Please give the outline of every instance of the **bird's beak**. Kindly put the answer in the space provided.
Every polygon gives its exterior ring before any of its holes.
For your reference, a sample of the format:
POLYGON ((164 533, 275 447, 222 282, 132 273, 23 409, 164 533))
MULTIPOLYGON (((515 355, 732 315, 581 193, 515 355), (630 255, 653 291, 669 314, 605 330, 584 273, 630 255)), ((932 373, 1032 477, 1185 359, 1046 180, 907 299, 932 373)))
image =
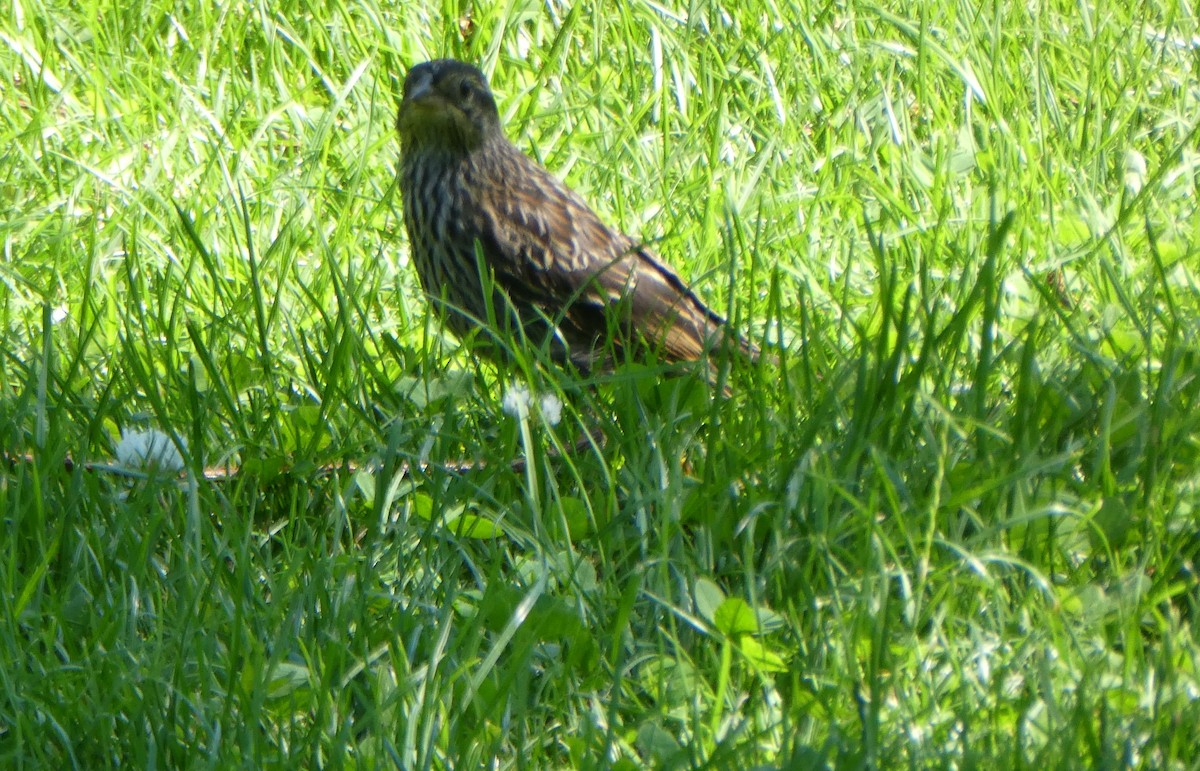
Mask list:
POLYGON ((422 73, 413 84, 404 100, 409 103, 418 103, 427 99, 433 95, 432 76, 428 73, 422 73))

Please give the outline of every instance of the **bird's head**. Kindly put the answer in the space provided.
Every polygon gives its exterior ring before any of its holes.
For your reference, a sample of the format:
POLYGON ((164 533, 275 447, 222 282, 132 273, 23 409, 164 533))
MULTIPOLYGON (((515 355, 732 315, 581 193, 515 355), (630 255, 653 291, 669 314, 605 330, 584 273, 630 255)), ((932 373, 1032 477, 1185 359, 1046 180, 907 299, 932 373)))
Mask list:
POLYGON ((462 151, 469 151, 481 145, 489 137, 502 133, 497 106, 483 73, 475 67, 453 59, 443 59, 417 64, 409 70, 403 86, 403 96, 397 116, 397 129, 405 147, 440 147, 462 151))

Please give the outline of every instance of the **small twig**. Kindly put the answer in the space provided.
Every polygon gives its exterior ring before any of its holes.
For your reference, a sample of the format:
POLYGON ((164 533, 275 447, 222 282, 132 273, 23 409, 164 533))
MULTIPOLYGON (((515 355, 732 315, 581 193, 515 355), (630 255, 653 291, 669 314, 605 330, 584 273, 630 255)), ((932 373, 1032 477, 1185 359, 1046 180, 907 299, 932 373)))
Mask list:
MULTIPOLYGON (((98 473, 134 479, 147 479, 150 475, 146 471, 103 462, 78 462, 68 455, 63 460, 63 469, 70 473, 78 467, 89 473, 98 473)), ((486 460, 474 461, 459 460, 446 463, 421 462, 415 465, 422 473, 432 469, 439 469, 449 473, 462 474, 483 469, 489 465, 486 460)), ((237 478, 242 472, 241 466, 205 466, 201 476, 208 481, 229 481, 237 478)), ((340 464, 329 464, 318 467, 316 471, 320 476, 328 476, 340 472, 354 473, 362 469, 378 470, 379 464, 359 464, 352 461, 340 464)), ((606 436, 598 429, 594 429, 595 437, 586 431, 570 448, 569 455, 579 453, 594 445, 602 447, 606 444, 606 436)), ((0 453, 5 465, 11 469, 21 465, 33 465, 36 459, 31 453, 14 454, 0 453)), ((510 462, 511 469, 515 472, 524 471, 528 459, 521 457, 510 462)), ((411 475, 414 465, 406 460, 400 465, 399 473, 404 476, 411 475)), ((551 458, 562 455, 552 447, 548 452, 551 458)))

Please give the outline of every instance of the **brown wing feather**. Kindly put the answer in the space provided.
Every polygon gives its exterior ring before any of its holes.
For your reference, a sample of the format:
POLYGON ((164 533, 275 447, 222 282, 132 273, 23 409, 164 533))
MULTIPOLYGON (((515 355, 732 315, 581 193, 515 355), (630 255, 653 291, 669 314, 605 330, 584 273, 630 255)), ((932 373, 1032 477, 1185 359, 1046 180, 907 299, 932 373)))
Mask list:
MULTIPOLYGON (((595 318, 607 306, 624 303, 636 326, 652 345, 660 346, 667 360, 696 360, 720 333, 725 321, 705 305, 668 266, 629 237, 606 226, 580 197, 510 144, 499 165, 481 179, 484 200, 479 208, 485 247, 500 284, 544 308, 551 317, 569 303, 565 321, 584 316, 594 323, 578 323, 582 329, 596 329, 595 318)), ((751 354, 754 346, 740 343, 751 354)))

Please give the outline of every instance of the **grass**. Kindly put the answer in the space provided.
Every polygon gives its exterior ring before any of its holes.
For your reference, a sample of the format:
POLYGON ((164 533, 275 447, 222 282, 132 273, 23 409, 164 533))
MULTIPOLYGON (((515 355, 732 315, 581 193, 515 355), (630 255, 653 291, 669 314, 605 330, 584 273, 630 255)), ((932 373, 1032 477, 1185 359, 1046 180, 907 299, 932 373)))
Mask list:
POLYGON ((751 0, 736 7, 578 4, 225 4, 187 9, 151 0, 120 6, 15 3, 0 20, 0 444, 9 458, 0 469, 0 764, 13 768, 124 767, 1196 767, 1199 452, 1200 23, 1188 3, 827 5, 751 0), (626 230, 644 236, 741 329, 777 347, 780 365, 732 366, 733 398, 713 399, 705 383, 635 367, 585 383, 515 351, 531 390, 563 398, 563 421, 517 420, 501 408, 515 375, 474 360, 426 316, 398 216, 393 108, 407 64, 445 54, 481 63, 492 79, 510 135, 626 230), (82 463, 111 464, 122 430, 171 434, 188 465, 183 479, 88 470, 82 463), (608 443, 562 454, 592 424, 608 443), (241 469, 226 481, 203 479, 202 468, 230 464, 241 469))

